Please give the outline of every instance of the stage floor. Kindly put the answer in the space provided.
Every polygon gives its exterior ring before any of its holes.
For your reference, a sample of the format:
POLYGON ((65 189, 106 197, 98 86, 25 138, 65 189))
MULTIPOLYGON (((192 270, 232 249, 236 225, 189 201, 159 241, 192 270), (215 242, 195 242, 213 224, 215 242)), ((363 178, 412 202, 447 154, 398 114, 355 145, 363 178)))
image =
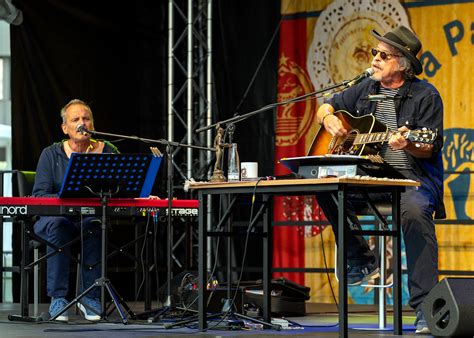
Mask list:
MULTIPOLYGON (((277 335, 292 335, 318 337, 338 337, 338 316, 334 305, 324 304, 307 303, 307 315, 303 317, 292 317, 288 319, 301 326, 282 330, 250 330, 246 329, 236 330, 210 329, 205 332, 200 332, 197 328, 197 323, 184 327, 165 329, 164 325, 173 321, 167 319, 150 323, 146 321, 131 321, 126 326, 122 323, 115 310, 108 322, 91 323, 85 320, 73 311, 69 311, 69 323, 35 322, 13 322, 8 320, 8 314, 19 314, 19 304, 0 304, 0 314, 1 318, 0 337, 124 337, 157 337, 169 336, 178 337, 191 334, 208 337, 256 336, 261 337, 273 337, 277 335)), ((377 307, 369 305, 350 305, 349 324, 350 329, 349 337, 396 337, 392 330, 379 330, 377 307)), ((415 318, 414 313, 406 309, 403 314, 404 336, 421 337, 415 334, 413 323, 415 318)), ((138 314, 143 308, 143 304, 127 303, 138 314)), ((387 318, 387 326, 391 329, 392 313, 388 311, 387 318)), ((49 304, 41 304, 39 313, 46 312, 49 304)), ((215 321, 210 321, 208 326, 223 325, 215 321)))

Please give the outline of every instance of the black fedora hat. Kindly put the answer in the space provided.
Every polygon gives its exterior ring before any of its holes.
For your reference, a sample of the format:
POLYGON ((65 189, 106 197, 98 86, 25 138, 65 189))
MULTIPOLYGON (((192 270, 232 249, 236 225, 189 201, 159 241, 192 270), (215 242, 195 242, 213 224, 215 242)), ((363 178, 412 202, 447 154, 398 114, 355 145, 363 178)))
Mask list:
POLYGON ((417 57, 418 52, 420 51, 422 46, 420 41, 414 33, 405 26, 400 26, 388 32, 383 36, 374 30, 371 31, 372 35, 376 37, 377 39, 386 43, 398 49, 410 60, 414 67, 415 72, 416 76, 422 73, 422 67, 421 63, 417 57))

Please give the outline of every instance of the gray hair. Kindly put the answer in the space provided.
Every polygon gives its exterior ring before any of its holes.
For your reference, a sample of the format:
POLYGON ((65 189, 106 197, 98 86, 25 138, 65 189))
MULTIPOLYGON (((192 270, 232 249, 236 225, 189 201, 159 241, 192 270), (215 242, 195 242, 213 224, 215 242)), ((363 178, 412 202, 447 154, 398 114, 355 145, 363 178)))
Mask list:
POLYGON ((79 99, 73 99, 67 103, 61 110, 60 113, 62 120, 63 123, 66 123, 66 110, 71 106, 77 104, 84 106, 89 113, 92 120, 93 122, 93 114, 91 110, 90 106, 83 101, 79 99))
POLYGON ((410 60, 406 57, 402 55, 402 56, 399 57, 399 65, 404 68, 404 74, 403 74, 405 79, 411 79, 415 77, 415 71, 413 66, 410 60))

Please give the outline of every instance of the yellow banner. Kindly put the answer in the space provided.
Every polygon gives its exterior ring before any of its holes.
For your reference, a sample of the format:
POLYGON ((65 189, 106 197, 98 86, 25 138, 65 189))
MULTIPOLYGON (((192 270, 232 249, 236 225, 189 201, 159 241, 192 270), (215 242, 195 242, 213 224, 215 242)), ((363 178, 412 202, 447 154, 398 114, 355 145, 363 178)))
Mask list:
MULTIPOLYGON (((297 65, 306 72, 316 90, 355 76, 371 65, 370 49, 377 43, 370 33, 370 29, 375 29, 382 34, 398 25, 408 26, 418 35, 423 44, 421 59, 424 71, 419 77, 435 85, 444 101, 444 142, 443 157, 445 173, 445 202, 449 220, 472 222, 474 215, 474 178, 472 174, 474 170, 474 91, 471 86, 474 64, 474 2, 457 1, 396 1, 388 0, 348 2, 344 0, 324 1, 298 0, 282 0, 281 7, 283 23, 287 27, 293 23, 300 25, 303 19, 306 26, 306 45, 294 46, 306 50, 306 64, 297 65)), ((472 225, 437 224, 437 233, 439 244, 439 270, 470 270, 474 268, 474 230, 472 225)), ((330 228, 321 232, 324 240, 324 251, 319 236, 305 236, 305 266, 316 268, 334 268, 334 239, 330 228)), ((305 284, 311 287, 312 301, 332 302, 329 280, 337 293, 334 274, 327 275, 320 273, 306 273, 305 284)), ((361 290, 351 294, 354 302, 369 302, 362 296, 370 290, 361 290)), ((306 145, 310 143, 317 129, 314 125, 305 137, 306 145)))

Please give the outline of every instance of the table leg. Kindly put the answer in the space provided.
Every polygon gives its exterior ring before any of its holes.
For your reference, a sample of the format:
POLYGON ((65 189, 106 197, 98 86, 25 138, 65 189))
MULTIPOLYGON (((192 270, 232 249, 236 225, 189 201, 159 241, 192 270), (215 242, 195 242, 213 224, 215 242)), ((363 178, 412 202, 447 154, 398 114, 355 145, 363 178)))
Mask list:
POLYGON ((348 296, 347 283, 347 250, 346 241, 348 229, 346 210, 346 199, 347 193, 344 185, 340 185, 338 191, 338 248, 337 246, 338 253, 337 270, 339 274, 339 337, 348 337, 348 307, 347 300, 348 296))
POLYGON ((398 335, 402 335, 402 294, 401 289, 402 285, 401 274, 402 276, 401 265, 401 236, 402 234, 400 220, 400 190, 394 187, 392 194, 392 216, 393 228, 396 232, 396 234, 393 238, 393 275, 394 319, 394 334, 398 335))
POLYGON ((206 316, 207 312, 207 294, 206 290, 207 286, 207 259, 206 255, 207 251, 207 226, 205 221, 206 217, 206 196, 199 190, 198 197, 199 202, 198 217, 198 241, 199 245, 198 252, 198 316, 199 330, 203 331, 207 329, 207 320, 206 316))

